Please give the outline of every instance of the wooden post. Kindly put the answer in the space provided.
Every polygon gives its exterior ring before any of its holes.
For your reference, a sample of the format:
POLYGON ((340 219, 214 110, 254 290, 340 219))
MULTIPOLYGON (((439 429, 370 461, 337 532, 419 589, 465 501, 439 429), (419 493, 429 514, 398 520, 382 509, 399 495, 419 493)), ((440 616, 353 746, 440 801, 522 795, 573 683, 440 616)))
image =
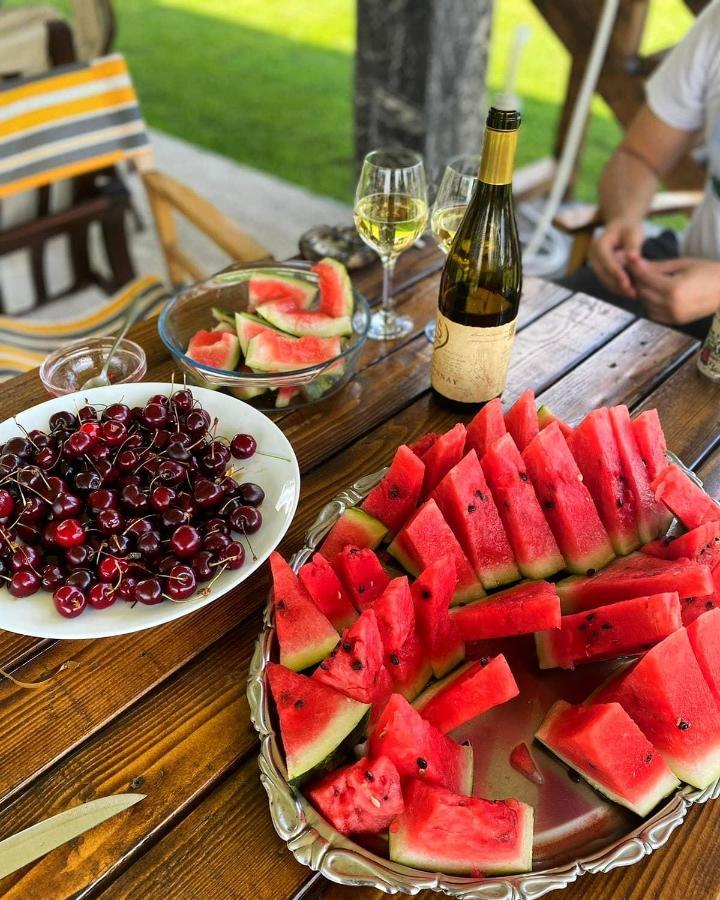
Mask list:
POLYGON ((461 153, 479 153, 484 126, 485 80, 493 0, 357 0, 357 42, 355 80, 355 112, 356 160, 358 167, 367 151, 380 146, 405 145, 422 153, 431 179, 438 178, 448 158, 461 153))

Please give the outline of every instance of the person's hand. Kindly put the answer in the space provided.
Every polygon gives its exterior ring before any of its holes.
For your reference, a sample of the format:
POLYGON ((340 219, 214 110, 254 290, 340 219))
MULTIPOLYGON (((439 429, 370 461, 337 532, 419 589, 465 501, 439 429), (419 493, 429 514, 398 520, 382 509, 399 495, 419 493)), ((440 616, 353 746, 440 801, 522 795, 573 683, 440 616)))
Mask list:
POLYGON ((664 324, 677 325, 685 324, 715 313, 720 306, 720 261, 682 257, 673 260, 653 261, 644 259, 638 254, 631 254, 628 260, 628 268, 638 295, 650 319, 664 324))
POLYGON ((644 231, 641 223, 617 219, 609 222, 601 233, 593 239, 589 252, 589 259, 595 273, 606 288, 613 292, 633 299, 637 297, 636 290, 626 268, 629 255, 639 255, 644 239, 644 231))

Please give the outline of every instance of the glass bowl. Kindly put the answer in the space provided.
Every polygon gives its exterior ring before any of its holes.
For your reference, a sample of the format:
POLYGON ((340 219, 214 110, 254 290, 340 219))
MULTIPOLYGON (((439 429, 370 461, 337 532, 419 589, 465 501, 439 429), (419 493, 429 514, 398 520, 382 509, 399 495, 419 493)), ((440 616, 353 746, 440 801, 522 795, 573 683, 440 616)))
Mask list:
POLYGON ((345 340, 343 352, 321 364, 281 373, 262 373, 214 368, 191 359, 185 352, 191 337, 199 330, 211 330, 217 323, 212 314, 213 306, 232 313, 248 311, 248 282, 254 272, 299 278, 317 286, 318 280, 308 262, 258 263, 225 271, 176 294, 164 307, 157 325, 161 339, 191 381, 201 386, 227 389, 234 396, 265 412, 273 412, 305 406, 331 396, 356 375, 359 353, 367 337, 371 313, 367 301, 359 292, 354 291, 353 333, 345 340))
MULTIPOLYGON (((60 396, 80 390, 85 382, 92 377, 98 375, 101 371, 115 338, 111 336, 105 337, 83 339, 61 347, 46 358, 40 367, 39 376, 46 390, 54 396, 60 396)), ((127 339, 121 339, 109 366, 108 375, 111 384, 134 383, 142 380, 147 371, 146 354, 142 347, 136 343, 127 339)))

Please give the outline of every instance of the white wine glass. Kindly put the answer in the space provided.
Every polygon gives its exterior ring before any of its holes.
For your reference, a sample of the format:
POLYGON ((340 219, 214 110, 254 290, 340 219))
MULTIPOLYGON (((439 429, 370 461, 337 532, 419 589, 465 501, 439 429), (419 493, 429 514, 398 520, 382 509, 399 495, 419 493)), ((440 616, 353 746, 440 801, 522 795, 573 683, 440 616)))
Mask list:
MULTIPOLYGON (((441 251, 447 255, 458 227, 461 222, 477 182, 477 176, 480 160, 479 155, 459 155, 449 160, 445 168, 431 212, 431 229, 441 251)), ((430 321, 425 328, 425 334, 429 342, 434 343, 435 335, 435 321, 430 321)))
POLYGON ((412 246, 425 230, 428 219, 427 188, 423 158, 412 150, 400 148, 375 150, 369 153, 364 160, 355 195, 354 218, 357 230, 363 241, 378 253, 383 267, 383 295, 381 309, 372 316, 368 335, 373 339, 386 340, 398 338, 411 331, 413 323, 409 316, 398 316, 393 309, 391 283, 395 264, 399 255, 412 246))

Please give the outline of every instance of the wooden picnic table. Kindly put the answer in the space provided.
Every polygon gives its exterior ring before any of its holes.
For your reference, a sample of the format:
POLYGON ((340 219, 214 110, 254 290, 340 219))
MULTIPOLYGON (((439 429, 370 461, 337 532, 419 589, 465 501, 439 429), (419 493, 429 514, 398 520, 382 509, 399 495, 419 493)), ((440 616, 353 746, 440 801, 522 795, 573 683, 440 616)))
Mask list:
MULTIPOLYGON (((37 680, 68 660, 77 662, 44 690, 32 691, 0 679, 0 839, 83 801, 124 791, 142 791, 147 799, 1 882, 0 895, 6 898, 114 897, 279 900, 286 898, 381 900, 379 891, 334 886, 297 863, 274 832, 257 769, 257 745, 245 695, 246 675, 269 585, 265 568, 235 591, 206 608, 163 627, 127 636, 93 641, 48 641, 0 632, 0 665, 24 680, 37 680)), ((658 407, 670 448, 703 477, 711 492, 720 493, 720 389, 696 373, 697 342, 682 334, 599 301, 530 277, 526 282, 505 400, 511 402, 529 385, 556 414, 576 423, 593 406, 626 402, 631 408, 658 407)), ((415 330, 407 338, 387 344, 367 341, 357 378, 329 401, 276 418, 295 448, 302 472, 302 493, 297 515, 280 549, 291 554, 323 504, 359 477, 388 463, 397 445, 446 428, 458 418, 437 406, 429 391, 430 347, 421 330, 434 313, 441 256, 430 244, 402 256, 396 273, 397 303, 414 316, 415 330)), ((604 875, 583 877, 563 895, 568 899, 715 897, 720 894, 720 802, 694 809, 666 847, 639 864, 604 875)), ((4 384, 0 397, 0 420, 47 399, 35 371, 4 384)), ((167 381, 174 367, 151 319, 136 326, 132 335, 148 352, 148 380, 167 381)), ((381 270, 375 265, 357 274, 355 284, 373 303, 380 296, 381 270)))

